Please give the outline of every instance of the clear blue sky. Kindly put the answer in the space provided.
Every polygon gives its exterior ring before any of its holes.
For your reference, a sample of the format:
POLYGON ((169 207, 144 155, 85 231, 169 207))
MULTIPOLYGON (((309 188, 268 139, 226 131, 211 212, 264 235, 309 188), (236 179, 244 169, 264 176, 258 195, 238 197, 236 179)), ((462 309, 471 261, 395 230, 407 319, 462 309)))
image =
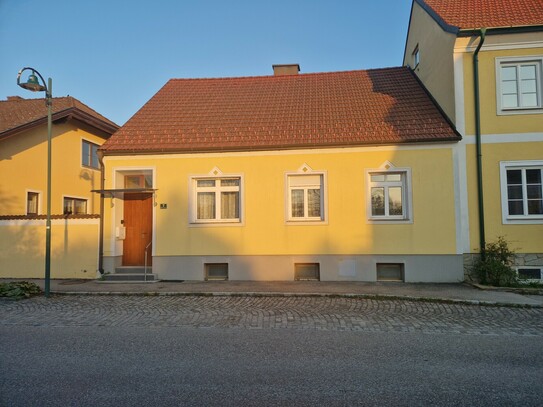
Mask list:
POLYGON ((272 64, 300 63, 302 73, 336 71, 401 66, 412 0, 148 0, 144 1, 96 0, 0 0, 0 100, 12 95, 26 97, 43 97, 43 93, 33 94, 18 87, 15 82, 18 70, 27 65, 37 69, 45 78, 53 77, 53 96, 74 96, 121 126, 171 78, 189 78, 272 75, 272 64))

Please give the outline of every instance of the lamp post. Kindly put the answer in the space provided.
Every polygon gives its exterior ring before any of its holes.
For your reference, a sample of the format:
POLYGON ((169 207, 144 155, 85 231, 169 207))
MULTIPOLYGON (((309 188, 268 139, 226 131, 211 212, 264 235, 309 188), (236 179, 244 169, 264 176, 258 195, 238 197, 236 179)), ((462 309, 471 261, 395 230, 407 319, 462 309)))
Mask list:
POLYGON ((47 114, 47 200, 46 235, 45 262, 45 296, 49 298, 50 292, 50 276, 51 254, 51 166, 52 134, 52 79, 48 78, 47 85, 41 74, 36 70, 30 67, 24 67, 18 72, 17 83, 22 88, 35 92, 45 92, 45 100, 48 111, 47 114), (27 82, 20 83, 21 74, 26 70, 32 71, 28 78, 27 82), (38 76, 43 84, 39 83, 38 76))

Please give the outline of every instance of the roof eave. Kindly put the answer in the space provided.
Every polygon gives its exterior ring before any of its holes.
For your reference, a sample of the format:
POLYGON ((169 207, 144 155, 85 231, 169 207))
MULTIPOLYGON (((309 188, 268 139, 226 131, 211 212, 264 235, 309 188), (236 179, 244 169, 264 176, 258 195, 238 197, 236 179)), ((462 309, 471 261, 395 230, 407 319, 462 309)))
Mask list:
MULTIPOLYGON (((72 119, 72 118, 87 124, 110 135, 117 131, 120 127, 101 120, 76 108, 69 108, 52 114, 52 120, 53 122, 65 119, 72 119)), ((47 115, 38 119, 7 130, 1 133, 0 134, 0 140, 10 137, 47 123, 47 115)))
MULTIPOLYGON (((486 27, 486 35, 512 34, 524 33, 537 32, 543 32, 543 25, 529 25, 527 26, 521 26, 499 27, 486 27)), ((476 36, 480 35, 480 28, 472 28, 468 29, 460 29, 457 35, 459 37, 467 37, 476 36)))
POLYGON ((459 133, 454 130, 455 136, 448 136, 437 139, 412 139, 403 141, 385 142, 380 143, 376 142, 363 142, 346 144, 344 143, 313 145, 295 145, 273 146, 237 147, 208 148, 178 149, 147 149, 143 150, 133 149, 100 149, 104 156, 152 155, 163 154, 198 154, 247 152, 280 151, 315 149, 340 148, 375 147, 414 144, 429 144, 459 142, 462 138, 459 133))

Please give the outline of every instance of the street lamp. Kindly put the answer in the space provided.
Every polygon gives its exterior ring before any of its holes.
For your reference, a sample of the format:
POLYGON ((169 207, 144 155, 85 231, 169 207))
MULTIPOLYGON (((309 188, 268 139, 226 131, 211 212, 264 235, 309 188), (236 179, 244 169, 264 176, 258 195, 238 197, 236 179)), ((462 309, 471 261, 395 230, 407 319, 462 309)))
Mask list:
POLYGON ((46 231, 45 266, 45 296, 49 298, 50 292, 50 275, 51 253, 51 161, 52 139, 52 79, 48 78, 47 86, 41 74, 35 69, 28 67, 24 67, 18 72, 17 83, 22 88, 35 92, 45 92, 45 102, 48 109, 47 118, 47 206, 46 231), (26 70, 32 71, 28 78, 27 82, 21 83, 20 80, 21 74, 26 70), (39 83, 38 76, 43 84, 39 83))

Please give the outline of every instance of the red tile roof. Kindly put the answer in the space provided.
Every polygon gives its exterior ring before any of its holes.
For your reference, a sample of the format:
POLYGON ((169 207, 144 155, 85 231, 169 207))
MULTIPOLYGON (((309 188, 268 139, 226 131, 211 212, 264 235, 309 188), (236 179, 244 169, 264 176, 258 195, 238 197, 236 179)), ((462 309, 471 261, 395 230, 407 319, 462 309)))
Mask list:
MULTIPOLYGON (((8 97, 8 100, 0 101, 0 138, 15 134, 23 130, 38 124, 46 123, 47 117, 47 109, 44 98, 31 99, 27 99, 19 97, 8 97)), ((69 96, 65 97, 53 98, 53 121, 70 115, 94 125, 111 134, 120 127, 75 98, 69 96)))
POLYGON ((508 27, 531 26, 543 25, 543 0, 415 0, 424 7, 424 3, 431 8, 447 25, 463 29, 490 28, 508 27))
POLYGON ((156 94, 117 132, 101 147, 105 154, 124 153, 217 151, 232 151, 388 144, 460 140, 459 136, 444 117, 408 68, 401 67, 373 70, 275 76, 209 79, 172 79, 156 94))

